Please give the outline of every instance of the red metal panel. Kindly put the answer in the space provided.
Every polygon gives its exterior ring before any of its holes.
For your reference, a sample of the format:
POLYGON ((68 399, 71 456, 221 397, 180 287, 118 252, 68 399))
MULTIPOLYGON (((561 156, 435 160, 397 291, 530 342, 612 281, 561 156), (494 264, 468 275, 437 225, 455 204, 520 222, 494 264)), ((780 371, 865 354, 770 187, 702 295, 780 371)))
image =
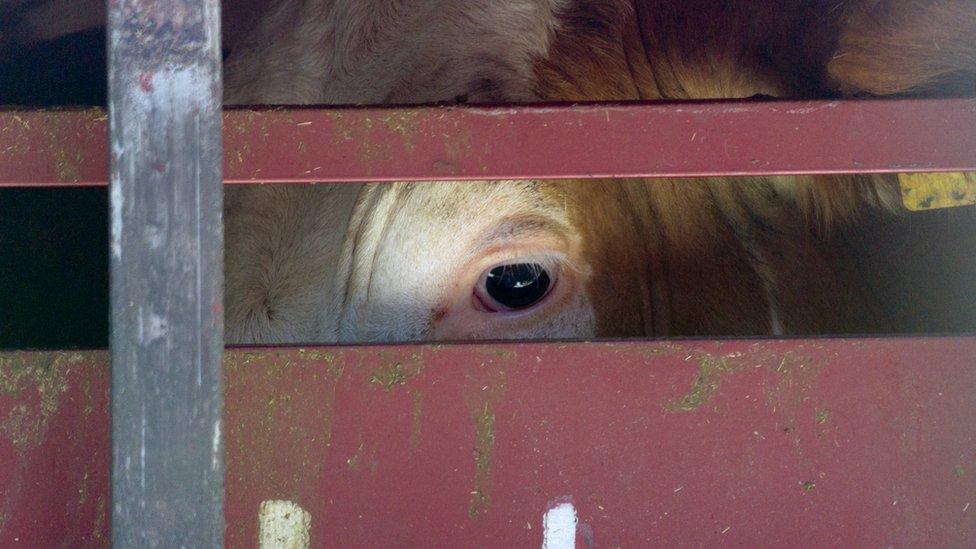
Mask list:
POLYGON ((110 384, 107 352, 21 352, 0 354, 0 504, 0 547, 107 547, 109 543, 110 492, 109 485, 111 455, 108 388, 110 384))
MULTIPOLYGON (((558 502, 571 501, 578 515, 577 540, 601 546, 717 545, 967 546, 976 534, 976 337, 944 338, 838 340, 385 346, 296 349, 245 349, 230 351, 225 362, 226 510, 228 547, 255 546, 259 502, 274 499, 292 500, 311 513, 313 546, 540 545, 543 513, 558 502)), ((104 540, 109 448, 106 409, 107 368, 105 354, 0 354, 0 461, 18 466, 0 469, 0 546, 17 539, 31 546, 98 545, 104 540)))
POLYGON ((100 109, 74 110, 55 110, 0 111, 0 186, 21 185, 35 186, 58 185, 106 185, 108 180, 108 154, 107 113, 100 109))
MULTIPOLYGON (((930 100, 591 104, 571 106, 375 108, 227 110, 224 125, 226 182, 325 182, 401 180, 679 176, 860 172, 976 171, 976 99, 930 100)), ((0 185, 105 184, 107 157, 104 117, 97 111, 0 111, 0 185)))

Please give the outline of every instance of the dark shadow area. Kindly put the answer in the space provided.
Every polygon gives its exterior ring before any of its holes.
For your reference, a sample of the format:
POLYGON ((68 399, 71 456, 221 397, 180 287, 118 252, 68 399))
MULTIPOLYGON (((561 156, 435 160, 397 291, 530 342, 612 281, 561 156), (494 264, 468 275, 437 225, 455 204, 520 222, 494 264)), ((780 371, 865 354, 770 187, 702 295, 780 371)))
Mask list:
POLYGON ((107 194, 104 188, 51 188, 47 189, 0 189, 0 312, 0 348, 58 348, 105 347, 108 340, 108 259, 107 194))
MULTIPOLYGON (((107 193, 105 188, 0 188, 0 348, 71 348, 108 346, 108 227, 107 193)), ((32 108, 69 105, 102 106, 106 100, 105 39, 104 30, 91 30, 0 55, 0 105, 32 108)))
POLYGON ((880 217, 839 232, 837 245, 851 246, 855 253, 856 268, 863 273, 871 289, 884 305, 886 316, 893 321, 896 333, 976 333, 976 221, 976 207, 969 206, 918 212, 904 212, 899 216, 880 217))
POLYGON ((105 61, 105 29, 95 29, 32 45, 23 49, 0 52, 0 105, 37 107, 52 106, 105 106, 107 96, 107 81, 105 61))

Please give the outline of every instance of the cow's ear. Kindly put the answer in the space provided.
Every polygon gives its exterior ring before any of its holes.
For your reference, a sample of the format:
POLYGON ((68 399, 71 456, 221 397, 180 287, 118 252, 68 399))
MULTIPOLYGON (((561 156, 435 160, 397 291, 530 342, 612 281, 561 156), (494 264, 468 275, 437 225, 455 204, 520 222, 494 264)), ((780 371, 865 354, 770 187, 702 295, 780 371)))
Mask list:
POLYGON ((827 61, 826 72, 828 86, 843 93, 853 95, 972 95, 976 81, 976 0, 855 0, 843 8, 836 48, 827 61))

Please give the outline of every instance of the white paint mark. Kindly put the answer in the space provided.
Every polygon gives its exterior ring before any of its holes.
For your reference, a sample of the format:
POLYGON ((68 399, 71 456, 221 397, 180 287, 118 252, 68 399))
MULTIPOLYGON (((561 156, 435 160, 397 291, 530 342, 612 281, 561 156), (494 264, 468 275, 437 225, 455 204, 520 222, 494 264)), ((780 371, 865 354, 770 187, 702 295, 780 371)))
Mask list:
POLYGON ((140 306, 140 313, 138 323, 137 332, 140 344, 144 345, 165 337, 168 332, 168 325, 167 320, 152 312, 150 312, 146 318, 142 313, 142 309, 140 306))
POLYGON ((140 481, 142 490, 145 491, 146 487, 146 442, 147 420, 145 405, 145 400, 141 404, 141 420, 140 443, 140 481))
MULTIPOLYGON (((195 176, 197 184, 195 185, 196 225, 195 231, 196 237, 196 251, 197 255, 196 268, 196 326, 203 327, 202 314, 204 304, 202 294, 202 272, 204 264, 201 220, 203 219, 202 204, 200 195, 201 187, 201 163, 196 161, 195 176)), ((202 328, 196 331, 196 354, 195 361, 197 377, 196 382, 198 387, 202 387, 202 370, 205 359, 202 338, 202 328)), ((194 135, 200 135, 200 119, 198 113, 194 118, 194 135)), ((218 218, 222 217, 218 210, 218 218)), ((222 218, 217 221, 222 224, 222 218)))
POLYGON ((310 547, 310 535, 311 515, 299 506, 291 501, 277 500, 268 500, 261 503, 259 510, 259 549, 306 549, 310 547))
POLYGON ((216 472, 219 470, 220 463, 219 463, 221 455, 219 451, 220 450, 221 434, 221 421, 219 418, 214 424, 214 429, 212 441, 212 470, 216 472))
POLYGON ((137 321, 137 335, 138 341, 142 344, 145 340, 145 334, 143 316, 143 308, 139 306, 138 310, 137 321))
POLYGON ((575 544, 577 517, 573 504, 566 502, 558 504, 546 512, 543 518, 543 549, 574 549, 575 544))
POLYGON ((122 214, 124 202, 121 186, 119 181, 112 181, 110 187, 111 221, 111 226, 110 231, 111 235, 110 242, 111 253, 115 259, 120 260, 122 256, 121 245, 123 222, 123 216, 122 214))

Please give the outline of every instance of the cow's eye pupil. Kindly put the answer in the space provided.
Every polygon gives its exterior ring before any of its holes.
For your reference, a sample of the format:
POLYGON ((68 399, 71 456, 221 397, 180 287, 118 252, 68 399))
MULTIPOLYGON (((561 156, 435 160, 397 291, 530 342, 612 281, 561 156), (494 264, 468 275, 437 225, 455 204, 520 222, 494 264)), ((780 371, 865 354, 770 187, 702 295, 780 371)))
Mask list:
POLYGON ((490 270, 487 276, 485 284, 485 291, 494 300, 505 307, 511 309, 519 309, 528 307, 535 303, 545 296, 551 284, 550 274, 540 265, 532 263, 525 263, 498 266, 490 270))

